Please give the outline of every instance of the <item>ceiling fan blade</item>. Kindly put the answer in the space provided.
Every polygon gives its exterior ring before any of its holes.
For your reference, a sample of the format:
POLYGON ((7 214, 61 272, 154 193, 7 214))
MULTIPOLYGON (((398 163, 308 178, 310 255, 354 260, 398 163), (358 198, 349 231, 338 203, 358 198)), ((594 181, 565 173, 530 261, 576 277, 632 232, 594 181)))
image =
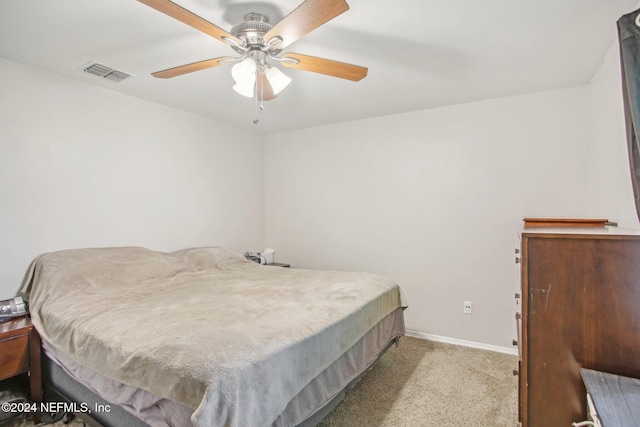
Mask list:
POLYGON ((158 11, 163 13, 188 25, 225 43, 243 45, 242 41, 224 30, 176 4, 168 0, 137 0, 145 4, 158 11))
POLYGON ((277 98, 277 96, 274 92, 272 87, 266 76, 262 73, 258 73, 256 77, 256 88, 257 96, 260 101, 268 101, 277 98))
POLYGON ((341 62, 310 56, 294 53, 287 53, 281 58, 286 59, 280 63, 286 67, 323 74, 353 81, 359 81, 367 76, 368 68, 341 62), (286 61, 287 58, 297 60, 297 63, 286 61))
POLYGON ((278 49, 282 49, 299 39, 305 35, 349 9, 349 7, 345 0, 306 0, 265 34, 263 38, 268 44, 273 38, 278 37, 283 40, 275 45, 278 49))
POLYGON ((153 76, 157 78, 171 78, 185 74, 206 69, 215 67, 220 65, 224 65, 223 61, 228 60, 233 60, 229 57, 219 57, 211 59, 192 63, 152 73, 153 76))

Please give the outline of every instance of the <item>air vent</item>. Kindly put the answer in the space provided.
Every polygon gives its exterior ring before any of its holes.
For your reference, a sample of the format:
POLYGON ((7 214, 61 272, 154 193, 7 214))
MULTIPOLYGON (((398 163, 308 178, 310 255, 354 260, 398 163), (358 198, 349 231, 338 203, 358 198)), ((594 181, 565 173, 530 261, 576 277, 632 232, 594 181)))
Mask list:
POLYGON ((119 82, 134 75, 128 73, 111 68, 95 62, 91 62, 82 68, 84 72, 98 76, 115 82, 119 82))

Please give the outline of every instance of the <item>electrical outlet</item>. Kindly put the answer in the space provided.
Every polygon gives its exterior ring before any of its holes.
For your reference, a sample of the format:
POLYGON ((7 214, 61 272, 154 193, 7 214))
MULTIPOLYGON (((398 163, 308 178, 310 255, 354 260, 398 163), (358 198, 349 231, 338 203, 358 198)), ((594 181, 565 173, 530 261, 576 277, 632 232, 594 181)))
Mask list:
POLYGON ((463 312, 465 314, 472 314, 472 302, 470 301, 464 301, 463 312))

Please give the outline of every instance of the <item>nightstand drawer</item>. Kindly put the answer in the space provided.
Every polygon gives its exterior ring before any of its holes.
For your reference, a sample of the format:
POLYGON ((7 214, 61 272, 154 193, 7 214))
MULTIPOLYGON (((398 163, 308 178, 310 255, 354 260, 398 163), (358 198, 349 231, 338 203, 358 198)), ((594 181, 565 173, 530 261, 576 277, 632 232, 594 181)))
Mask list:
POLYGON ((0 341, 0 380, 14 376, 17 374, 27 372, 29 369, 29 334, 25 334, 0 341))

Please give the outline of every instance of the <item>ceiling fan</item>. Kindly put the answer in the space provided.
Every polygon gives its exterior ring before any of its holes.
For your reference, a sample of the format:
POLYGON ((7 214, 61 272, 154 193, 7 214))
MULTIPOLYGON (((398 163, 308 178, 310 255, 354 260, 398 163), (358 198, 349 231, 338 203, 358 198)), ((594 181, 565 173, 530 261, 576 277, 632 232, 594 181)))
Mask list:
POLYGON ((283 74, 279 69, 268 64, 269 59, 278 62, 286 67, 323 74, 353 81, 359 81, 367 75, 368 68, 332 60, 294 53, 281 54, 282 50, 315 29, 349 9, 345 0, 306 0, 274 26, 269 21, 269 17, 260 13, 249 13, 244 16, 245 21, 234 27, 228 32, 174 3, 168 0, 137 0, 153 8, 231 46, 241 56, 237 57, 218 57, 175 67, 152 73, 156 78, 171 78, 189 73, 227 64, 235 64, 232 69, 232 75, 235 81, 234 90, 247 97, 255 96, 256 100, 267 101, 274 98, 292 80, 283 74))

